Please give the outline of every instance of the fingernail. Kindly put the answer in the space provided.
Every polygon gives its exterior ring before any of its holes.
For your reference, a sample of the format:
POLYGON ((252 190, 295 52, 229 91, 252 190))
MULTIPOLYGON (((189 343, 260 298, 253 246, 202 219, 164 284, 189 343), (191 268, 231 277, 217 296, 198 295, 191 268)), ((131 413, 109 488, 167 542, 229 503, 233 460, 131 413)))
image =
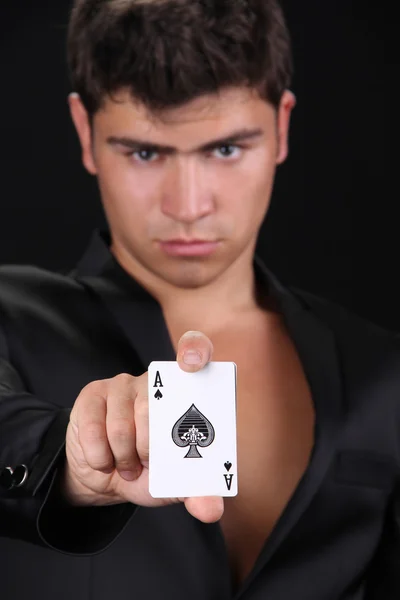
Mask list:
POLYGON ((184 354, 183 358, 183 362, 188 365, 192 365, 199 364, 202 362, 202 357, 200 353, 196 351, 186 351, 184 354))
POLYGON ((129 481, 133 481, 135 478, 135 473, 131 471, 123 471, 119 473, 125 480, 129 481))

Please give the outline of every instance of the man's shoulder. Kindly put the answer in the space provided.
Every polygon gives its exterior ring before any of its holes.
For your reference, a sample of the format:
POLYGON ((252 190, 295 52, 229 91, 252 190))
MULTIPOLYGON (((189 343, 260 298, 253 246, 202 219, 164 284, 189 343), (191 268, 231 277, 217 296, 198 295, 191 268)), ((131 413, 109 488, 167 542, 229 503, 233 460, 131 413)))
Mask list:
POLYGON ((0 308, 1 312, 15 315, 30 309, 36 306, 37 308, 50 306, 54 308, 59 305, 64 307, 69 304, 73 304, 75 300, 82 299, 86 295, 84 287, 72 276, 72 270, 68 273, 52 271, 33 265, 26 265, 2 264, 0 268, 0 308))
POLYGON ((79 285, 72 275, 73 271, 65 272, 48 270, 39 266, 24 264, 2 264, 0 267, 0 298, 12 290, 15 294, 22 293, 26 294, 30 292, 41 291, 41 293, 56 291, 62 291, 71 289, 80 289, 79 285))
POLYGON ((300 301, 307 308, 321 321, 332 330, 336 337, 351 345, 352 343, 375 347, 381 345, 386 345, 396 351, 396 348, 400 353, 400 333, 386 328, 372 321, 356 312, 348 307, 327 298, 299 288, 290 286, 289 289, 300 301))

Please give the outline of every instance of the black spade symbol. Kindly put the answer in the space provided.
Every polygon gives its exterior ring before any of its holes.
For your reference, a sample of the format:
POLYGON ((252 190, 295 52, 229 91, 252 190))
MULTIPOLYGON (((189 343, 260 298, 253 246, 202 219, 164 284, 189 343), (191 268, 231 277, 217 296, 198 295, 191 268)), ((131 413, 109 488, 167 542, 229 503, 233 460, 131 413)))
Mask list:
POLYGON ((161 399, 163 396, 159 389, 158 389, 154 396, 157 399, 161 399))
POLYGON ((224 465, 227 471, 229 472, 230 468, 231 470, 232 464, 232 463, 228 461, 225 463, 224 464, 224 465))
POLYGON ((192 404, 188 410, 175 424, 172 429, 172 439, 177 446, 182 447, 190 446, 189 450, 184 458, 203 458, 198 451, 197 446, 206 447, 212 443, 215 437, 215 432, 213 427, 209 420, 192 404))

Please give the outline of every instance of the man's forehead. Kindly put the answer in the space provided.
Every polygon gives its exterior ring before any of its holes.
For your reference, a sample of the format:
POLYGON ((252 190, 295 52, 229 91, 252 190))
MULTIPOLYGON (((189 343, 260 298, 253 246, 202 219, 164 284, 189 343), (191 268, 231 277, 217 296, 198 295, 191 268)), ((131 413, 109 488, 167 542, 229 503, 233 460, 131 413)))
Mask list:
POLYGON ((105 99, 101 111, 104 117, 108 115, 117 117, 118 114, 131 117, 136 120, 154 125, 188 123, 199 121, 213 120, 228 117, 240 110, 251 110, 256 102, 260 100, 253 91, 246 88, 232 88, 200 96, 180 106, 158 111, 153 111, 132 96, 128 90, 122 90, 112 96, 105 99))
POLYGON ((215 142, 250 140, 260 139, 264 132, 274 129, 274 108, 248 89, 239 89, 235 88, 197 98, 181 107, 172 109, 155 114, 130 95, 128 90, 113 96, 114 100, 108 99, 103 110, 98 113, 98 134, 110 144, 133 149, 146 146, 153 147, 155 151, 174 154, 179 150, 190 154, 212 150, 215 142), (236 139, 231 138, 233 133, 240 134, 236 139), (253 132, 252 135, 243 135, 243 132, 253 132))

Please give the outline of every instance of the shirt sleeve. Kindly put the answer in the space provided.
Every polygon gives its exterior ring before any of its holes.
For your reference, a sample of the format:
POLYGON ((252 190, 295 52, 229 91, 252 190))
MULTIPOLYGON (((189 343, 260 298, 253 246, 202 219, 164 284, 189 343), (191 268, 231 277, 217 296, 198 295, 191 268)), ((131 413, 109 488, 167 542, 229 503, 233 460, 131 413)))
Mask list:
POLYGON ((18 539, 73 555, 88 555, 102 552, 120 535, 137 508, 134 504, 126 503, 104 507, 76 507, 68 504, 60 492, 60 482, 66 460, 65 443, 71 408, 63 408, 55 404, 44 401, 27 391, 15 367, 11 364, 4 329, 0 327, 0 537, 18 539))

